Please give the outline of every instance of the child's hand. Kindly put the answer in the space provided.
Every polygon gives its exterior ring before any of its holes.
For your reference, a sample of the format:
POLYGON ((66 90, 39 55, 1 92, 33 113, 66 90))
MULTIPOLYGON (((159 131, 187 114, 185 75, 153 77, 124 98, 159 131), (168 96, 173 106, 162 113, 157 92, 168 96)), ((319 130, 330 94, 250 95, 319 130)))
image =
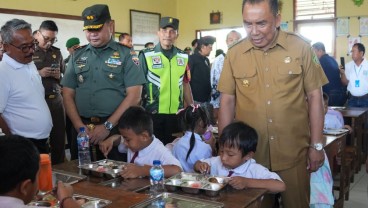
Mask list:
POLYGON ((99 144, 99 148, 104 155, 106 158, 109 152, 110 152, 113 146, 113 140, 109 138, 105 140, 100 142, 99 144))
POLYGON ((73 194, 73 189, 70 185, 66 184, 66 186, 62 181, 58 181, 57 188, 57 197, 60 201, 61 200, 67 197, 71 197, 73 194))
POLYGON ((203 173, 210 173, 210 165, 208 163, 199 161, 195 164, 196 167, 195 168, 198 172, 203 173))
POLYGON ((247 188, 247 179, 243 177, 237 176, 233 176, 235 177, 231 177, 229 181, 229 186, 230 184, 233 188, 238 189, 242 189, 247 188))
POLYGON ((122 172, 119 174, 124 178, 137 178, 143 175, 139 173, 141 173, 142 167, 140 166, 138 166, 134 164, 129 163, 131 164, 128 164, 124 166, 123 165, 122 172))

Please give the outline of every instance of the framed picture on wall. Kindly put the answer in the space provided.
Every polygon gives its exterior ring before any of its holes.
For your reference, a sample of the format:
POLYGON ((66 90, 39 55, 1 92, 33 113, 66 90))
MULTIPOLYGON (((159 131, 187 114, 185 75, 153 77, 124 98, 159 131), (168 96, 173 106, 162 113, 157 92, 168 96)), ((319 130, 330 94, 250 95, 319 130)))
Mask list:
POLYGON ((159 30, 159 24, 161 16, 161 14, 159 13, 148 12, 135 10, 130 10, 130 19, 131 33, 134 45, 143 45, 148 42, 152 42, 157 43, 158 41, 157 31, 159 30))

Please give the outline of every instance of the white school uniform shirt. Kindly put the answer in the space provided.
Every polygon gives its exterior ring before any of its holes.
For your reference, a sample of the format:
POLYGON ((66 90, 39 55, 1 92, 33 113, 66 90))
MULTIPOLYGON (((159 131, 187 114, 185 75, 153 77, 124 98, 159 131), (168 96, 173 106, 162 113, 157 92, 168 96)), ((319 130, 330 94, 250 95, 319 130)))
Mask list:
POLYGON ((173 154, 180 162, 183 168, 184 172, 194 172, 194 165, 198 160, 212 157, 212 150, 210 145, 204 142, 198 134, 194 133, 195 139, 195 144, 190 155, 189 154, 188 160, 186 160, 186 156, 188 152, 190 145, 190 140, 192 133, 193 132, 187 131, 186 131, 183 137, 180 138, 174 145, 173 150, 173 154))
POLYGON ((342 114, 340 112, 333 110, 331 110, 329 109, 327 113, 325 114, 324 125, 324 129, 340 129, 344 127, 344 122, 342 114))
MULTIPOLYGON (((143 149, 139 151, 138 156, 134 159, 134 164, 141 166, 148 165, 152 166, 154 160, 159 160, 161 161, 161 165, 175 165, 181 168, 182 168, 181 164, 163 144, 160 140, 153 136, 153 140, 150 145, 143 149)), ((122 143, 119 144, 118 148, 119 152, 123 153, 127 153, 127 162, 130 162, 135 153, 126 147, 123 143, 123 137, 122 139, 122 143)))
POLYGON ((6 196, 0 196, 0 207, 3 208, 43 208, 39 206, 26 206, 22 200, 18 198, 6 196))
POLYGON ((282 181, 280 177, 275 173, 270 171, 265 167, 261 165, 256 163, 255 159, 251 159, 247 161, 243 164, 234 169, 231 170, 223 166, 222 162, 221 161, 220 156, 216 156, 218 157, 214 157, 206 159, 200 161, 205 162, 210 165, 211 169, 210 175, 221 176, 228 176, 229 172, 229 171, 233 171, 232 177, 235 176, 239 176, 247 178, 256 179, 273 179, 277 180, 282 181))
POLYGON ((348 91, 354 96, 362 96, 368 93, 368 63, 365 58, 363 60, 359 67, 356 65, 354 61, 351 61, 346 64, 345 69, 345 73, 346 77, 349 81, 347 88, 348 91), (359 80, 359 85, 355 85, 357 80, 359 80))
POLYGON ((28 138, 39 139, 44 139, 50 136, 49 135, 52 127, 52 120, 50 111, 46 102, 44 89, 41 78, 33 61, 32 63, 24 64, 20 63, 10 57, 5 53, 1 62, 0 63, 0 113, 10 129, 12 134, 20 135, 28 138))

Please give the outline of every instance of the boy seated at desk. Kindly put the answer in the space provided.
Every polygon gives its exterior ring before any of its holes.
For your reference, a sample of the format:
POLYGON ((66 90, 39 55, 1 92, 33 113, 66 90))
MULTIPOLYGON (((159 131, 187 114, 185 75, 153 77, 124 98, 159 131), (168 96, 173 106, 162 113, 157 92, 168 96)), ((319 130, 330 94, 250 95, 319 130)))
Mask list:
POLYGON ((277 174, 268 170, 267 168, 259 164, 252 158, 256 150, 258 139, 257 133, 253 128, 242 122, 234 122, 225 127, 219 139, 219 156, 197 161, 194 167, 195 171, 203 173, 207 172, 211 175, 220 176, 224 176, 231 177, 228 184, 236 189, 253 188, 261 188, 265 189, 269 192, 274 193, 283 192, 286 188, 285 184, 277 174))
POLYGON ((148 176, 154 160, 160 160, 166 177, 170 177, 182 171, 181 164, 163 144, 162 142, 153 135, 153 121, 150 113, 145 111, 142 107, 132 106, 125 111, 119 121, 119 131, 121 135, 113 135, 99 144, 100 149, 106 156, 112 148, 113 145, 118 145, 119 152, 123 153, 127 153, 127 157, 129 164, 124 167, 121 173, 122 178, 135 178, 148 176))
MULTIPOLYGON (((20 136, 14 135, 8 136, 0 136, 0 163, 2 167, 0 170, 0 207, 5 208, 28 208, 32 207, 25 205, 29 203, 35 198, 38 191, 38 183, 40 159, 40 155, 37 149, 32 142, 20 136)), ((70 185, 66 187, 60 180, 57 187, 57 198, 60 203, 60 207, 67 208, 76 208, 81 206, 72 197, 73 191, 70 185)))
POLYGON ((352 128, 348 125, 344 125, 344 120, 342 115, 341 112, 331 109, 328 108, 329 96, 325 93, 323 93, 324 107, 325 118, 324 123, 324 129, 340 129, 344 128, 349 130, 349 134, 350 133, 352 132, 352 128))

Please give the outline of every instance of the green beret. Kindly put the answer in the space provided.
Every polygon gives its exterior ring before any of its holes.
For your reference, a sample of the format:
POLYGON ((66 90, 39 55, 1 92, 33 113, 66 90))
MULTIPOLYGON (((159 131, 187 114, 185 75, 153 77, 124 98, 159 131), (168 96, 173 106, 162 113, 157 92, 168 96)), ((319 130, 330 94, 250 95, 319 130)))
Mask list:
POLYGON ((75 37, 68 39, 66 43, 66 48, 70 48, 76 45, 80 44, 80 42, 79 38, 75 37))

